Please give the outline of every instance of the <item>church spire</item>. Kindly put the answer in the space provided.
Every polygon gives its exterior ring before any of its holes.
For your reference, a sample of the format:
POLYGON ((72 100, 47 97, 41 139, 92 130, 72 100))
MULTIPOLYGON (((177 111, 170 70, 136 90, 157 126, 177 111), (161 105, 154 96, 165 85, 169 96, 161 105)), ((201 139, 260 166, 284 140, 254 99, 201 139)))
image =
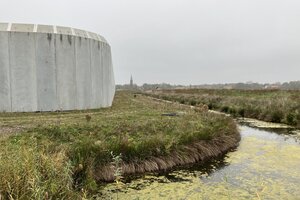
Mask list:
POLYGON ((130 81, 130 86, 133 87, 133 79, 131 74, 130 81))

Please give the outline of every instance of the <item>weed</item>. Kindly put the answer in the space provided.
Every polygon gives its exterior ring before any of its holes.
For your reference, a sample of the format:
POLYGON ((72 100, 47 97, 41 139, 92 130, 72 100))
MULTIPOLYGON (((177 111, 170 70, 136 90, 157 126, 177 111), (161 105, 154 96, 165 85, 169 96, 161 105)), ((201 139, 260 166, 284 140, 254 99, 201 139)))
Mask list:
POLYGON ((113 159, 112 164, 114 168, 115 183, 116 182, 118 184, 120 182, 123 177, 122 176, 122 169, 121 165, 122 161, 122 156, 121 152, 119 155, 114 155, 114 154, 111 150, 112 161, 113 159))

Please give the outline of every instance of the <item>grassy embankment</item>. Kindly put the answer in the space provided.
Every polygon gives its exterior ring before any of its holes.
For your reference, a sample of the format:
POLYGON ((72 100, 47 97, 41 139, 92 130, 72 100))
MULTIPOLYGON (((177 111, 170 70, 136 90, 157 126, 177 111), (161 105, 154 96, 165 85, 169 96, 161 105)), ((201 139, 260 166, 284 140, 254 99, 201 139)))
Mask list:
POLYGON ((112 108, 78 112, 44 113, 1 113, 0 121, 0 199, 29 199, 70 198, 75 199, 91 195, 98 190, 99 183, 104 180, 109 181, 130 174, 161 170, 165 170, 177 165, 203 161, 211 157, 219 155, 236 146, 240 138, 236 125, 231 118, 206 112, 197 112, 179 105, 154 101, 146 97, 126 92, 117 92, 112 108), (161 116, 162 113, 177 112, 181 114, 174 117, 161 116))
POLYGON ((291 91, 269 90, 220 90, 198 89, 180 89, 176 90, 169 90, 157 91, 150 94, 151 96, 167 100, 179 102, 183 104, 196 105, 200 106, 204 104, 208 106, 211 109, 227 113, 235 117, 244 117, 253 118, 269 122, 283 123, 294 126, 300 127, 300 91, 291 91))

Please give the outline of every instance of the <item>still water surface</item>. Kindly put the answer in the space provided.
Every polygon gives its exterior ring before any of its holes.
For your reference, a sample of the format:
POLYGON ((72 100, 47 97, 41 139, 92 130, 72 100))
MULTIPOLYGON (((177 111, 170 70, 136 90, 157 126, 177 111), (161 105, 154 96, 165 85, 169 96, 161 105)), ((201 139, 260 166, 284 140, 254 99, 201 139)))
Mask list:
POLYGON ((242 138, 239 147, 233 151, 228 153, 224 156, 213 161, 204 166, 196 165, 175 170, 166 174, 156 175, 148 175, 135 179, 123 184, 108 184, 101 192, 111 199, 211 199, 277 199, 283 199, 300 200, 300 142, 297 135, 293 134, 285 134, 288 132, 293 132, 286 129, 279 131, 252 128, 245 125, 239 125, 242 138))

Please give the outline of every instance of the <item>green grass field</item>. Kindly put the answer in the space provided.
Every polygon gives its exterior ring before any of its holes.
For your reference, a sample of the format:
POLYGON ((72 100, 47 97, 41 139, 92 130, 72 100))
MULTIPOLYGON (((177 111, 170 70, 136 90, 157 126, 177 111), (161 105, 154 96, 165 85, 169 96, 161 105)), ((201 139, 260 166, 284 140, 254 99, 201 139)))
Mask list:
POLYGON ((101 166, 113 164, 118 166, 118 162, 127 163, 138 163, 152 158, 168 156, 173 152, 183 152, 188 145, 199 141, 206 143, 214 139, 237 134, 237 127, 231 118, 207 112, 198 112, 176 104, 171 104, 155 101, 145 96, 123 91, 117 93, 112 107, 96 110, 49 113, 0 113, 0 199, 53 199, 57 198, 78 199, 85 197, 90 197, 98 191, 100 182, 96 175, 101 173, 101 166), (178 115, 173 117, 161 115, 164 113, 177 113, 178 115))

